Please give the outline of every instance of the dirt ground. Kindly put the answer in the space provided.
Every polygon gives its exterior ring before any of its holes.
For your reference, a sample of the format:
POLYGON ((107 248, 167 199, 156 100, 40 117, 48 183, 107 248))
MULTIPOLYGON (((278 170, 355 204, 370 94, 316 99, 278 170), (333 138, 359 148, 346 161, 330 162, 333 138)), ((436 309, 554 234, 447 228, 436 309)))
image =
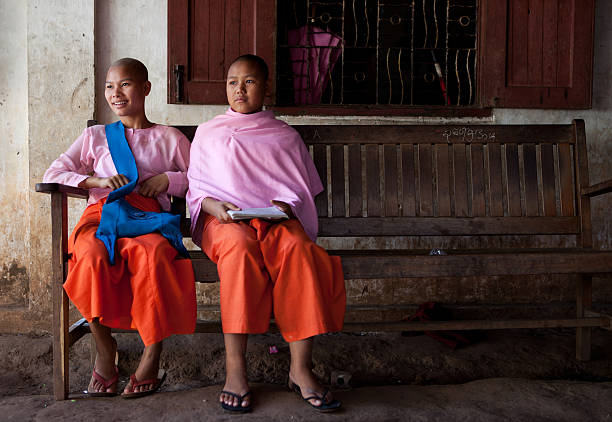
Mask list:
MULTIPOLYGON (((612 421, 612 332, 599 330, 593 332, 593 360, 579 363, 574 358, 574 339, 572 330, 489 331, 471 346, 453 350, 425 335, 403 337, 399 334, 327 335, 317 338, 314 357, 316 374, 329 384, 344 404, 344 412, 325 417, 334 420, 366 421, 375 420, 447 420, 612 421)), ((129 401, 118 398, 102 399, 83 398, 81 392, 87 385, 91 371, 88 336, 71 348, 70 381, 71 400, 56 403, 52 398, 51 375, 51 338, 47 336, 0 335, 0 420, 37 421, 103 419, 108 421, 173 420, 222 420, 239 416, 223 414, 216 400, 224 377, 222 337, 216 333, 173 337, 165 342, 162 365, 168 372, 168 378, 162 392, 150 397, 129 401)), ((255 411, 247 417, 251 420, 318 420, 322 418, 284 387, 289 362, 288 347, 277 334, 251 336, 248 352, 249 377, 252 383, 255 411), (278 353, 269 354, 269 346, 276 346, 278 353)), ((118 334, 120 378, 124 383, 136 366, 142 347, 134 334, 118 334)))

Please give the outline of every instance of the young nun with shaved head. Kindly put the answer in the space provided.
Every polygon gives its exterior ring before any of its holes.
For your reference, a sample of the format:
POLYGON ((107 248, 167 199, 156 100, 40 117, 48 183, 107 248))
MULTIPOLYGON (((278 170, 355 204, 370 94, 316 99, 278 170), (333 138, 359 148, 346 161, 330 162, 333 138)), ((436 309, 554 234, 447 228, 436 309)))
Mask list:
POLYGON ((97 354, 87 392, 91 396, 109 396, 118 394, 117 342, 111 334, 111 328, 136 329, 145 345, 139 365, 121 394, 126 398, 138 397, 156 392, 165 378, 165 372, 159 368, 162 340, 174 334, 192 333, 195 327, 196 311, 194 277, 191 261, 180 255, 186 255, 176 216, 166 213, 170 208, 169 195, 184 196, 186 192, 190 144, 183 134, 176 129, 150 122, 145 115, 145 99, 151 88, 146 67, 137 59, 125 58, 113 63, 107 71, 105 86, 105 100, 120 120, 112 124, 92 126, 84 130, 71 147, 50 165, 42 180, 47 183, 54 182, 89 189, 88 205, 69 239, 70 258, 68 275, 64 288, 71 300, 88 321, 96 342, 97 354))
POLYGON ((268 87, 268 67, 259 56, 245 55, 236 59, 227 72, 226 91, 230 109, 198 127, 191 149, 191 165, 188 172, 189 188, 187 199, 192 220, 192 238, 217 265, 220 281, 221 316, 226 350, 226 381, 219 398, 222 408, 231 412, 250 412, 252 398, 248 387, 245 356, 248 334, 266 332, 272 315, 292 354, 287 384, 316 410, 326 412, 338 410, 342 405, 318 381, 312 371, 313 336, 341 330, 345 311, 345 287, 340 259, 329 255, 314 242, 317 234, 317 215, 313 197, 324 190, 312 160, 299 134, 287 124, 275 118, 273 112, 262 110, 268 87), (275 206, 289 217, 283 220, 270 220, 265 217, 233 220, 234 211, 275 206))

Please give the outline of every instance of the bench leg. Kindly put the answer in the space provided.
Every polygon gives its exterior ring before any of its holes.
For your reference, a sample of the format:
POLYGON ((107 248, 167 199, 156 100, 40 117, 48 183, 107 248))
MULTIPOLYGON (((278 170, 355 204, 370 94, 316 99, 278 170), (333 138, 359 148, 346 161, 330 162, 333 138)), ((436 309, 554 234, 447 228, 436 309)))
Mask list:
MULTIPOLYGON (((577 311, 577 317, 581 318, 585 317, 585 311, 590 310, 592 305, 592 276, 579 276, 579 279, 577 283, 577 301, 576 305, 577 311)), ((588 361, 591 357, 591 334, 592 328, 586 327, 576 329, 576 359, 582 361, 588 361)))
POLYGON ((69 360, 69 329, 68 325, 69 313, 69 301, 63 287, 65 273, 64 256, 67 250, 67 203, 66 196, 60 193, 53 193, 51 200, 52 240, 52 303, 53 357, 53 380, 54 396, 56 400, 64 400, 68 397, 69 385, 69 360))
POLYGON ((66 294, 63 290, 57 294, 61 298, 57 299, 59 310, 54 310, 53 335, 53 356, 54 388, 54 395, 56 400, 64 400, 68 398, 69 384, 69 369, 68 318, 68 298, 66 294))

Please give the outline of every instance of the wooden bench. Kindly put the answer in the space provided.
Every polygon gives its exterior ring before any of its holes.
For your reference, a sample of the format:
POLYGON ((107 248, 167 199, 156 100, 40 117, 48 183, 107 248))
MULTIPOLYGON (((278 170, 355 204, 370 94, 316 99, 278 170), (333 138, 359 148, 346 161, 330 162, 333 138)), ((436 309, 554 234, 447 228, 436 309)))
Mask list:
MULTIPOLYGON (((349 306, 345 331, 359 332, 564 327, 576 327, 577 359, 586 360, 590 358, 590 332, 592 327, 610 328, 610 317, 590 311, 592 275, 612 273, 612 251, 592 250, 590 197, 612 191, 612 181, 589 186, 584 121, 578 120, 568 125, 467 125, 371 126, 321 125, 295 126, 310 149, 319 173, 327 190, 316 198, 320 240, 334 247, 334 241, 343 248, 354 238, 391 238, 400 248, 378 247, 363 249, 357 241, 347 250, 329 250, 342 257, 345 279, 433 278, 573 274, 577 275, 576 318, 539 318, 443 321, 427 323, 409 322, 381 317, 359 319, 360 314, 349 306), (429 255, 431 247, 442 247, 447 255, 429 255)), ((83 319, 68 328, 68 300, 62 286, 66 276, 67 248, 67 197, 88 198, 85 190, 54 184, 37 184, 35 190, 51 194, 52 249, 54 392, 57 400, 66 399, 68 392, 68 351, 70 346, 90 330, 83 319)), ((199 251, 192 254, 196 281, 217 282, 216 266, 199 251)), ((219 321, 198 321, 196 332, 220 332, 219 321)), ((185 200, 174 200, 172 210, 185 216, 185 200)), ((196 127, 177 127, 192 140, 196 127)), ((189 220, 182 218, 184 233, 188 237, 189 220)))

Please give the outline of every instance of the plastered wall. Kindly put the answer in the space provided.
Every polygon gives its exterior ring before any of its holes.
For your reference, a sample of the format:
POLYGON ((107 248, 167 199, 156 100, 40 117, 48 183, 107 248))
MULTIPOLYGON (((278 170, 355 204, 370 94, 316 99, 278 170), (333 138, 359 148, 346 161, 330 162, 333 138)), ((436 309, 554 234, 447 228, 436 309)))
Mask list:
POLYGON ((25 3, 15 0, 0 2, 0 29, 2 36, 0 47, 0 181, 1 186, 0 193, 0 307, 24 307, 28 302, 29 278, 28 274, 29 246, 28 178, 29 158, 28 149, 27 64, 27 57, 22 53, 26 51, 27 39, 27 10, 25 3))
MULTIPOLYGON (((153 89, 147 101, 148 116, 153 121, 169 124, 198 124, 224 111, 226 106, 166 105, 167 17, 167 0, 76 0, 0 0, 0 174, 3 185, 0 196, 0 332, 46 331, 50 325, 49 197, 34 192, 34 184, 40 181, 45 169, 82 131, 88 119, 97 119, 101 124, 115 120, 102 95, 106 69, 113 60, 127 56, 139 58, 148 66, 153 89)), ((612 1, 597 0, 593 110, 567 111, 498 109, 484 122, 513 123, 567 123, 573 118, 582 118, 586 121, 591 183, 612 178, 612 85, 612 21, 612 1)), ((594 235, 597 246, 612 247, 612 229, 608 210, 612 204, 612 197, 592 201, 594 235)), ((456 288, 442 286, 438 292, 428 283, 411 285, 409 295, 418 300, 445 300, 456 288)), ((318 117, 281 117, 291 123, 330 122, 377 124, 391 119, 378 118, 325 118, 318 117)), ((370 299, 353 298, 355 303, 369 304, 382 299, 390 284, 367 282, 371 289, 370 299)), ((219 300, 214 285, 198 290, 201 305, 212 304, 219 300)), ((446 118, 410 117, 391 120, 404 123, 451 122, 446 118)), ((473 292, 464 296, 469 300, 489 299, 482 284, 476 283, 473 292)), ((83 207, 83 202, 71 202, 73 226, 83 207)), ((405 283, 392 281, 400 287, 390 289, 400 292, 407 288, 405 283)), ((348 289, 357 293, 365 290, 357 283, 348 289)), ((554 277, 549 277, 552 284, 559 284, 554 277)), ((522 302, 529 302, 529 297, 521 297, 522 302)))
POLYGON ((24 300, 8 304, 0 303, 0 331, 22 332, 47 330, 50 324, 50 210, 48 197, 34 192, 35 183, 40 182, 47 167, 83 129, 84 123, 94 114, 94 0, 78 0, 77 4, 69 0, 2 0, 0 4, 2 9, 0 31, 3 58, 0 65, 7 68, 8 72, 1 72, 2 87, 7 89, 11 102, 6 111, 2 108, 2 122, 3 148, 0 154, 5 180, 0 208, 3 228, 0 238, 2 249, 2 268, 9 267, 8 276, 21 273, 22 286, 15 286, 12 293, 2 292, 3 297, 19 296, 18 292, 25 292, 24 300), (7 139, 14 142, 5 147, 7 139))

